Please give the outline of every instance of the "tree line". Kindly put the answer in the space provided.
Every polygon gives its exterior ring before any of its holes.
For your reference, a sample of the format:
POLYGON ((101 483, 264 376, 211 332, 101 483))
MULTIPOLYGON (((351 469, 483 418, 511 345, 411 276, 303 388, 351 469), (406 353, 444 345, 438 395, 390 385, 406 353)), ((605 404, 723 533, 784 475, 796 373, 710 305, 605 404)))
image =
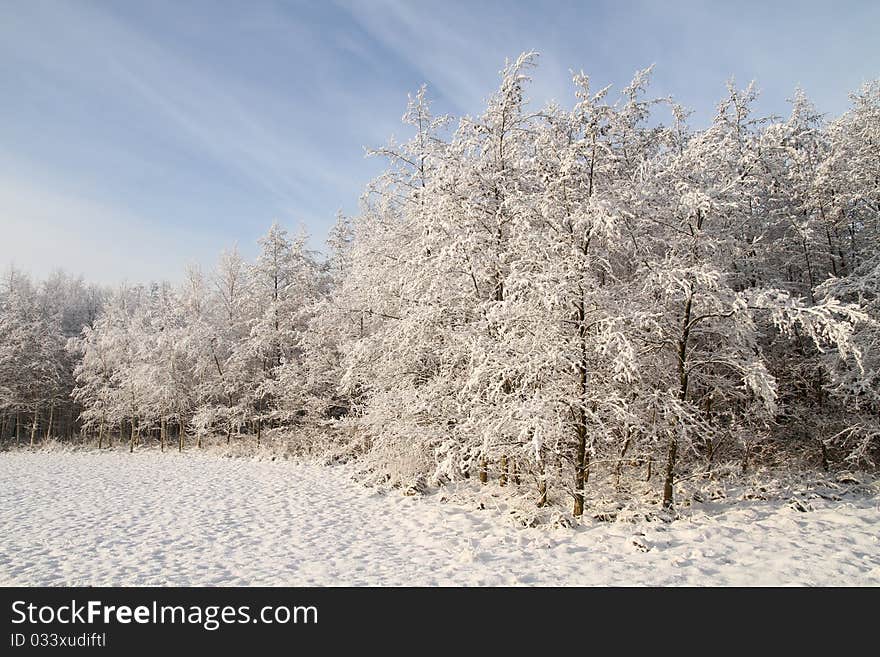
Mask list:
POLYGON ((131 451, 146 439, 181 449, 207 441, 262 443, 268 431, 303 449, 321 448, 358 457, 373 474, 397 485, 471 478, 533 493, 537 505, 568 500, 575 515, 583 514, 593 485, 613 490, 636 478, 653 482, 663 506, 673 505, 676 482, 694 473, 745 471, 759 463, 798 467, 874 466, 880 445, 880 81, 852 93, 850 110, 831 121, 818 113, 801 90, 795 91, 787 118, 756 114, 756 89, 729 84, 709 127, 691 128, 688 111, 670 99, 650 96, 651 69, 642 70, 617 94, 593 87, 588 75, 574 75, 575 105, 537 108, 525 97, 535 53, 507 63, 482 115, 458 119, 434 115, 424 87, 410 99, 404 119, 413 136, 370 152, 388 161, 387 171, 367 187, 358 217, 339 217, 329 237, 327 258, 307 250, 305 234, 292 237, 276 223, 260 241, 260 255, 250 264, 232 249, 208 275, 192 267, 182 285, 163 283, 104 290, 58 274, 38 285, 12 270, 0 294, 0 437, 30 444, 42 436, 87 433, 103 448, 123 439, 131 451))

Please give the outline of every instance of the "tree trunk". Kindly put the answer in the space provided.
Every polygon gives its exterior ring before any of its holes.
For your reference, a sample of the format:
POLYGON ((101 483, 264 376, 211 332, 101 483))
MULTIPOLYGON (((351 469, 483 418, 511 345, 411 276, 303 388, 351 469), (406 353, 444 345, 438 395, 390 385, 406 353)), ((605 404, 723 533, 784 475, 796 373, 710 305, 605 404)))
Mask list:
POLYGON ((573 516, 582 516, 584 509, 584 500, 585 476, 587 460, 586 449, 586 428, 583 422, 585 417, 582 409, 581 412, 581 421, 577 429, 577 439, 575 469, 574 494, 574 501, 573 516))
POLYGON ((20 446, 21 442, 21 421, 20 412, 16 412, 16 438, 17 446, 20 446))
MULTIPOLYGON (((261 443, 262 425, 262 416, 261 418, 263 402, 262 404, 262 398, 259 398, 257 402, 257 433, 256 431, 257 439, 257 447, 260 447, 261 443)), ((363 315, 361 315, 361 322, 363 322, 363 315)))
POLYGON ((810 304, 815 304, 814 290, 815 282, 811 260, 806 239, 802 239, 802 245, 808 276, 810 304))
POLYGON ((37 429, 38 421, 38 407, 35 407, 34 412, 30 435, 30 447, 33 448, 35 443, 35 437, 37 429))
POLYGON ((586 310, 582 295, 576 304, 578 324, 578 336, 580 348, 580 361, 578 365, 578 404, 576 432, 576 447, 573 515, 577 517, 582 516, 584 509, 584 493, 586 480, 587 456, 586 442, 587 436, 587 418, 586 413, 588 373, 587 363, 586 322, 586 310))
POLYGON ((487 460, 483 456, 480 461, 479 470, 479 479, 482 484, 486 484, 488 480, 487 460))
MULTIPOLYGON (((694 291, 692 285, 688 291, 682 324, 682 331, 678 345, 679 400, 686 401, 688 393, 688 372, 687 368, 688 346, 694 291)), ((674 501, 673 495, 674 473, 678 445, 674 432, 672 429, 669 433, 669 441, 667 453, 667 460, 664 480, 663 499, 663 508, 672 508, 674 501)))
POLYGON ((98 449, 101 450, 102 448, 104 430, 105 422, 103 415, 101 421, 99 425, 98 440, 98 449))
POLYGON ((662 504, 664 508, 671 508, 673 505, 673 496, 674 468, 676 459, 677 447, 677 440, 675 437, 674 432, 670 431, 669 436, 669 440, 667 456, 667 461, 664 480, 663 499, 662 504))
POLYGON ((506 455, 502 455, 500 461, 500 471, 499 485, 503 487, 507 485, 508 469, 508 460, 506 455))
POLYGON ((55 404, 54 401, 50 404, 50 411, 49 415, 47 428, 44 437, 44 442, 51 439, 51 433, 53 426, 54 412, 54 408, 55 404))
POLYGON ((615 467, 615 488, 619 493, 620 487, 620 482, 623 460, 624 462, 625 455, 630 445, 631 441, 630 437, 627 437, 620 452, 620 456, 617 463, 615 467))
POLYGON ((709 478, 711 475, 714 463, 714 459, 717 446, 715 442, 711 438, 707 438, 705 443, 707 462, 707 467, 705 477, 709 478))
POLYGON ((178 449, 179 453, 182 453, 184 445, 185 432, 184 427, 182 421, 178 421, 178 449))
POLYGON ((546 475, 544 462, 542 461, 539 475, 538 486, 538 490, 539 498, 537 502, 537 507, 543 507, 547 505, 548 501, 546 475))
POLYGON ((167 419, 163 416, 161 420, 160 431, 160 451, 164 453, 165 441, 166 443, 167 423, 167 419))
POLYGON ((130 439, 130 453, 133 453, 136 438, 137 424, 137 418, 132 418, 131 424, 130 439))

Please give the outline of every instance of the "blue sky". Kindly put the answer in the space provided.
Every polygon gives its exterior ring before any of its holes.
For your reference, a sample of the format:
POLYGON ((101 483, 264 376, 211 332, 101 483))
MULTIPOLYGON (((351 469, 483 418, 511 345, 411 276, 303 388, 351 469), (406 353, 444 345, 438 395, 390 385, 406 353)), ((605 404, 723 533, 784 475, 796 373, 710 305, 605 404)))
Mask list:
POLYGON ((318 249, 338 210, 355 214, 364 184, 381 170, 381 162, 364 158, 364 146, 380 146, 392 135, 407 137, 400 120, 408 93, 427 83, 438 113, 478 114, 505 59, 528 49, 542 53, 529 96, 541 104, 552 98, 570 104, 569 70, 584 70, 599 84, 625 85, 635 70, 656 63, 654 93, 670 95, 695 110, 694 124, 706 124, 731 74, 742 84, 757 79, 763 111, 785 113, 794 85, 802 85, 820 110, 836 115, 847 108, 847 94, 880 74, 880 2, 739 2, 636 1, 526 2, 383 0, 288 2, 211 0, 167 2, 0 0, 0 265, 14 264, 40 277, 56 266, 103 283, 179 278, 190 261, 209 269, 220 250, 237 242, 244 255, 253 256, 257 237, 276 219, 293 231, 304 225, 318 249))

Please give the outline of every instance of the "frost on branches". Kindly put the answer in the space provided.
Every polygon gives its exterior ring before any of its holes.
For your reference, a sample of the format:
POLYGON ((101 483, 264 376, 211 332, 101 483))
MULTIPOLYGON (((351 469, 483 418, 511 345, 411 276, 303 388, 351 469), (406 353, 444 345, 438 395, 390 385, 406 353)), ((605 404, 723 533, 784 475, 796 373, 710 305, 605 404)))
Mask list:
POLYGON ((573 75, 574 107, 538 106, 526 97, 536 53, 526 53, 506 65, 482 113, 457 120, 434 114, 424 86, 411 98, 403 118, 412 136, 369 152, 388 161, 387 171, 367 187, 359 217, 339 217, 328 239, 329 258, 307 251, 305 235, 291 236, 276 223, 261 240, 257 261, 248 264, 235 250, 223 254, 210 274, 192 268, 184 282, 101 290, 58 275, 39 285, 11 270, 0 289, 0 436, 21 443, 82 433, 103 447, 122 439, 130 451, 149 441, 181 450, 208 442, 253 444, 282 439, 295 450, 358 458, 372 478, 411 489, 461 478, 496 484, 539 505, 569 504, 581 516, 593 500, 652 489, 660 505, 673 506, 677 484, 685 478, 747 472, 754 467, 875 467, 880 443, 880 82, 853 93, 851 110, 830 122, 817 113, 801 89, 794 92, 788 118, 755 115, 756 88, 729 83, 710 126, 694 130, 685 107, 650 94, 650 67, 620 90, 594 88, 586 73, 573 75))

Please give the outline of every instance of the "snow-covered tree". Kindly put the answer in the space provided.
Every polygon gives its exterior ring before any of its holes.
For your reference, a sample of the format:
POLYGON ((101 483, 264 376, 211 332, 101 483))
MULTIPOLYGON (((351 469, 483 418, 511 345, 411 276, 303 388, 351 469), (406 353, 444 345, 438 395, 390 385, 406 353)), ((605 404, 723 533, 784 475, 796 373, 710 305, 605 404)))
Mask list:
POLYGON ((341 450, 359 456, 376 478, 406 487, 470 477, 532 495, 539 506, 569 500, 577 517, 604 495, 624 493, 625 466, 645 464, 648 483, 660 462, 660 503, 672 507, 682 476, 719 476, 775 455, 820 464, 876 464, 880 447, 880 220, 880 82, 869 83, 852 96, 852 109, 829 123, 797 89, 787 118, 756 115, 757 88, 730 83, 709 127, 693 129, 686 108, 648 93, 652 68, 638 71, 622 89, 593 89, 586 74, 573 75, 575 104, 537 107, 526 96, 536 53, 526 53, 507 63, 482 112, 458 120, 433 114, 426 86, 410 98, 403 120, 411 136, 369 152, 386 160, 389 168, 367 187, 358 216, 339 217, 329 236, 327 259, 309 250, 305 233, 292 237, 276 222, 260 240, 256 261, 248 263, 235 249, 223 253, 210 275, 190 267, 183 282, 122 287, 111 294, 57 272, 38 284, 13 269, 0 282, 0 439, 70 435, 80 428, 95 435, 99 446, 125 436, 132 451, 143 440, 212 440, 227 443, 252 435, 259 446, 267 429, 298 449, 341 450))

